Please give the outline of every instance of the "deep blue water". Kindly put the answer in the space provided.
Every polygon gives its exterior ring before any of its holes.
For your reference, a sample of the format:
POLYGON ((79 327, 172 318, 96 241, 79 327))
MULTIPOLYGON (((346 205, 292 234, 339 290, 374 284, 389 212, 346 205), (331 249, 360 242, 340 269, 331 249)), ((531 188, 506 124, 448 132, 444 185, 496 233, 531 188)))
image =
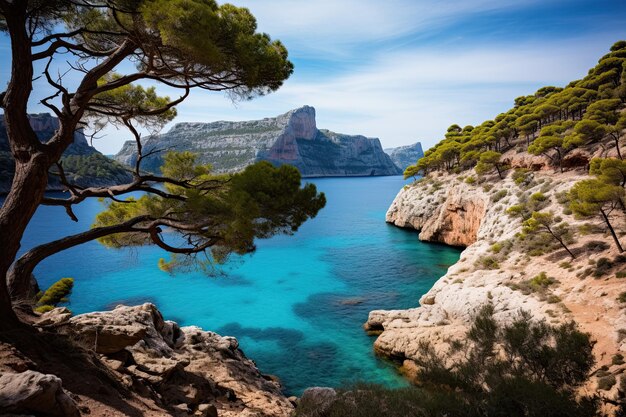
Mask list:
MULTIPOLYGON (((216 277, 200 272, 183 272, 172 275, 157 269, 158 258, 168 256, 158 248, 150 247, 120 250, 107 249, 94 242, 63 252, 44 261, 34 272, 43 288, 62 277, 75 277, 75 286, 69 307, 76 313, 108 309, 120 303, 131 304, 154 302, 168 319, 237 337, 243 350, 256 362, 262 372, 277 375, 289 394, 297 394, 309 386, 337 386, 355 380, 364 380, 398 387, 405 383, 392 365, 376 357, 372 348, 373 338, 367 336, 361 328, 370 310, 406 308, 418 305, 418 300, 460 255, 457 249, 420 242, 415 232, 397 228, 384 223, 385 212, 395 195, 405 183, 401 177, 370 177, 366 178, 333 178, 309 180, 327 195, 328 204, 316 218, 308 222, 293 236, 278 236, 258 242, 258 250, 253 254, 231 260, 216 277)), ((37 244, 84 230, 103 207, 96 201, 87 201, 76 208, 80 223, 71 222, 61 207, 41 207, 30 224, 23 242, 24 250, 37 244)))

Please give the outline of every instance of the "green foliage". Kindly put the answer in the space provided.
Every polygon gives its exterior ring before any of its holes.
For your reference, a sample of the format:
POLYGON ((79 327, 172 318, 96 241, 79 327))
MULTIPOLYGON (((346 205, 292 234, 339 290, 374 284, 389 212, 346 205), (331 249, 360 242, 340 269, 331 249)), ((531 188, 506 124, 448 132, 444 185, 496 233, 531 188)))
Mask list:
POLYGON ((518 168, 516 169, 515 169, 512 175, 512 179, 514 180, 515 184, 520 186, 529 184, 532 178, 532 176, 529 172, 531 171, 525 168, 518 168))
POLYGON ((388 416, 395 417, 415 416, 419 417, 452 416, 466 417, 503 416, 511 417, 548 416, 590 417, 599 415, 599 402, 593 397, 578 396, 577 390, 587 379, 594 362, 590 336, 579 331, 573 322, 552 327, 543 321, 533 321, 529 313, 523 312, 511 324, 501 325, 493 319, 493 306, 487 305, 481 309, 464 338, 450 341, 451 350, 441 353, 437 352, 428 341, 422 341, 415 361, 419 369, 416 380, 418 387, 389 390, 369 385, 358 385, 339 393, 335 400, 323 407, 318 402, 302 403, 296 410, 296 416, 337 417, 388 416))
MULTIPOLYGON (((61 158, 64 170, 69 179, 74 183, 80 184, 85 178, 96 178, 113 182, 127 173, 126 169, 118 163, 99 153, 95 153, 90 155, 69 155, 61 158)), ((51 171, 55 173, 54 167, 51 171)))
POLYGON ((541 272, 541 273, 530 280, 529 285, 534 289, 538 291, 547 288, 555 283, 556 281, 554 278, 548 277, 545 272, 541 272))
POLYGON ((493 203, 500 201, 500 200, 508 195, 508 191, 506 190, 499 190, 499 191, 492 195, 491 200, 493 203))
MULTIPOLYGON (((112 119, 121 122, 131 119, 144 127, 150 128, 154 127, 158 130, 176 117, 177 113, 176 109, 167 105, 171 100, 168 96, 159 97, 154 86, 146 88, 140 85, 126 84, 117 88, 105 91, 98 94, 92 99, 92 103, 85 116, 99 125, 103 126, 112 119), (115 117, 107 114, 106 110, 114 107, 119 117, 115 117)), ((123 77, 119 73, 109 73, 97 82, 99 86, 117 82, 123 77)))
POLYGON ((490 250, 492 252, 496 254, 500 253, 503 247, 503 244, 499 242, 498 242, 491 245, 490 250))
POLYGON ((597 176, 599 180, 605 183, 623 187, 626 186, 626 161, 618 159, 608 158, 595 158, 590 161, 590 174, 597 176))
POLYGON ((607 182, 607 177, 602 177, 595 179, 583 180, 576 183, 569 192, 570 208, 577 216, 583 218, 595 216, 600 216, 607 226, 620 252, 624 252, 613 228, 609 217, 611 213, 615 208, 624 206, 624 197, 625 193, 623 187, 607 182))
MULTIPOLYGON (((597 66, 591 69, 585 78, 571 83, 566 88, 545 87, 538 90, 535 94, 516 98, 514 107, 492 120, 488 120, 477 126, 462 128, 455 124, 448 129, 443 140, 427 151, 418 166, 422 173, 438 170, 470 169, 476 167, 478 173, 486 173, 498 168, 499 155, 516 147, 537 155, 544 154, 550 158, 554 166, 561 166, 565 154, 574 148, 594 144, 610 136, 618 145, 626 125, 626 114, 620 113, 626 98, 626 46, 619 42, 614 45, 615 50, 600 59, 597 66)), ((525 182, 519 175, 515 179, 518 184, 525 182)))
POLYGON ((498 269, 499 267, 499 263, 497 258, 492 256, 485 256, 480 258, 476 261, 476 265, 478 268, 490 270, 498 269))
MULTIPOLYGON (((103 227, 120 224, 138 217, 145 218, 137 227, 138 232, 118 233, 100 238, 100 242, 111 247, 153 244, 172 246, 160 237, 162 227, 181 234, 195 248, 210 249, 212 261, 221 262, 231 253, 243 254, 253 251, 255 238, 266 238, 278 233, 292 234, 306 220, 315 216, 325 204, 324 194, 318 194, 315 186, 309 183, 300 188, 300 175, 297 169, 288 165, 274 167, 268 162, 262 162, 249 166, 242 172, 231 176, 211 176, 209 166, 196 164, 194 155, 188 152, 177 153, 171 152, 165 156, 162 171, 163 175, 179 182, 166 184, 166 191, 172 196, 181 198, 165 198, 155 194, 144 195, 136 199, 130 198, 125 202, 109 202, 106 210, 96 216, 94 227, 103 227), (145 232, 146 227, 150 233, 145 232)), ((167 269, 174 265, 163 261, 160 266, 167 269)))
POLYGON ((477 164, 475 169, 478 174, 485 174, 490 172, 495 169, 502 180, 502 171, 503 167, 500 161, 502 155, 498 152, 494 151, 485 151, 481 153, 477 164))
MULTIPOLYGON (((554 212, 543 212, 533 211, 528 219, 523 222, 523 230, 524 234, 543 233, 550 236, 560 244, 568 253, 573 259, 576 256, 571 252, 566 243, 573 240, 571 229, 566 222, 562 222, 560 217, 555 217, 554 212)), ((531 200, 540 201, 546 201, 545 196, 540 193, 536 193, 531 196, 531 200)))
POLYGON ((617 298, 617 302, 618 301, 621 303, 626 303, 626 292, 621 292, 617 298))
POLYGON ((420 174, 420 170, 417 165, 409 165, 405 170, 403 174, 404 179, 406 179, 410 177, 414 177, 414 178, 420 174))
POLYGON ((59 304, 62 303, 68 302, 68 297, 72 290, 74 283, 73 278, 63 278, 53 284, 44 292, 38 296, 37 303, 35 310, 41 313, 51 310, 59 304))

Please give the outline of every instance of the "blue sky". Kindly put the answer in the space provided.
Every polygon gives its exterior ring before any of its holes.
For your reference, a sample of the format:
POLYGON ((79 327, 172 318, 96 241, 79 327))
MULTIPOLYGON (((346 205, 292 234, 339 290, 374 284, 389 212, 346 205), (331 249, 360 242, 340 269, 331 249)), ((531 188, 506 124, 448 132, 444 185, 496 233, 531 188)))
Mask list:
MULTIPOLYGON (((177 121, 247 120, 274 116, 306 104, 316 107, 318 126, 339 132, 379 137, 386 148, 421 141, 426 148, 436 143, 450 124, 478 124, 510 108, 515 97, 532 93, 544 85, 566 85, 569 81, 583 77, 616 40, 626 39, 626 0, 371 0, 239 0, 232 0, 236 5, 248 7, 258 19, 259 29, 285 42, 295 66, 295 73, 278 92, 251 101, 234 103, 224 94, 197 91, 180 105, 177 121)), ((115 153, 129 135, 111 128, 93 144, 104 153, 115 153)), ((46 111, 36 102, 47 90, 41 81, 36 86, 30 111, 46 111)), ((1 59, 0 82, 5 83, 9 72, 9 60, 1 59)), ((0 43, 0 56, 8 55, 8 40, 4 37, 0 43)), ((175 97, 177 92, 161 87, 160 92, 175 97)))

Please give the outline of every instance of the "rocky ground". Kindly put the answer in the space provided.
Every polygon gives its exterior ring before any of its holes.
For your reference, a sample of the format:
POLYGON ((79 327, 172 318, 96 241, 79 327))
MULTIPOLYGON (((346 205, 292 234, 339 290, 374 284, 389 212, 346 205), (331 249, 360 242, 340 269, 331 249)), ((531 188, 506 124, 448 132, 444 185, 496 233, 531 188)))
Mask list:
POLYGON ((251 360, 239 349, 237 340, 193 327, 179 327, 175 322, 165 321, 153 304, 132 307, 118 306, 114 311, 89 313, 73 317, 65 308, 58 308, 43 315, 37 324, 39 336, 29 336, 29 342, 0 343, 0 412, 24 415, 75 416, 88 414, 94 416, 243 416, 254 417, 291 415, 294 406, 281 392, 280 383, 270 376, 262 375, 251 360), (41 343, 38 353, 32 350, 41 343), (65 356, 63 361, 54 356, 65 356))
MULTIPOLYGON (((374 346, 380 354, 403 361, 405 370, 410 373, 420 340, 430 340, 438 350, 447 350, 451 341, 464 335, 476 310, 487 302, 494 305, 496 318, 507 321, 524 309, 535 317, 553 323, 575 320, 595 341, 594 353, 597 359, 597 370, 588 389, 599 389, 601 394, 610 398, 624 398, 626 382, 625 365, 622 356, 626 356, 626 303, 616 300, 626 288, 624 274, 626 266, 600 219, 575 219, 559 201, 562 192, 569 190, 575 182, 588 177, 584 168, 559 173, 547 168, 545 159, 517 154, 511 165, 538 169, 529 172, 523 183, 517 184, 510 175, 504 180, 489 178, 485 182, 467 172, 457 175, 433 175, 401 190, 387 212, 387 221, 401 227, 417 229, 421 240, 439 242, 466 247, 458 263, 452 266, 420 300, 420 306, 409 310, 372 311, 365 326, 368 330, 381 333, 374 346), (572 260, 565 250, 554 247, 537 256, 529 256, 529 248, 515 237, 522 230, 521 219, 507 215, 505 210, 536 193, 542 193, 546 198, 541 211, 552 211, 563 218, 573 232, 574 240, 570 246, 577 258, 572 260), (555 282, 540 288, 534 288, 530 281, 543 272, 555 282)), ((626 232, 623 215, 615 215, 613 221, 622 239, 626 232)))

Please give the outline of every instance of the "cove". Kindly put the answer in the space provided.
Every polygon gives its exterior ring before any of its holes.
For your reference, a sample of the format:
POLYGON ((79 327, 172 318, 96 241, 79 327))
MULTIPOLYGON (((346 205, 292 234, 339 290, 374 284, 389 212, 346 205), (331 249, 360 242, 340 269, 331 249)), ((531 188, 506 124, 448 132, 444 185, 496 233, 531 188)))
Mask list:
MULTIPOLYGON (((367 177, 363 178, 324 178, 307 180, 326 193, 327 205, 316 218, 304 224, 294 236, 280 236, 258 241, 256 253, 232 258, 211 275, 201 271, 182 271, 170 274, 157 269, 157 261, 168 254, 154 246, 120 250, 106 249, 94 241, 46 259, 34 272, 42 288, 63 277, 75 277, 75 287, 68 306, 75 314, 112 308, 118 304, 155 303, 167 319, 178 321, 181 326, 194 325, 226 335, 237 337, 246 355, 254 360, 262 372, 279 376, 288 395, 297 395, 310 386, 338 386, 355 381, 368 381, 392 387, 406 384, 393 365, 376 357, 372 348, 373 338, 367 336, 361 327, 370 311, 376 309, 399 309, 417 306, 420 298, 460 255, 460 250, 442 245, 422 243, 414 231, 403 230, 384 223, 385 213, 394 197, 405 183, 401 177, 367 177)), ((79 223, 72 222, 60 207, 40 207, 28 228, 22 244, 22 252, 37 244, 85 230, 103 206, 97 201, 87 201, 76 208, 79 223)))

